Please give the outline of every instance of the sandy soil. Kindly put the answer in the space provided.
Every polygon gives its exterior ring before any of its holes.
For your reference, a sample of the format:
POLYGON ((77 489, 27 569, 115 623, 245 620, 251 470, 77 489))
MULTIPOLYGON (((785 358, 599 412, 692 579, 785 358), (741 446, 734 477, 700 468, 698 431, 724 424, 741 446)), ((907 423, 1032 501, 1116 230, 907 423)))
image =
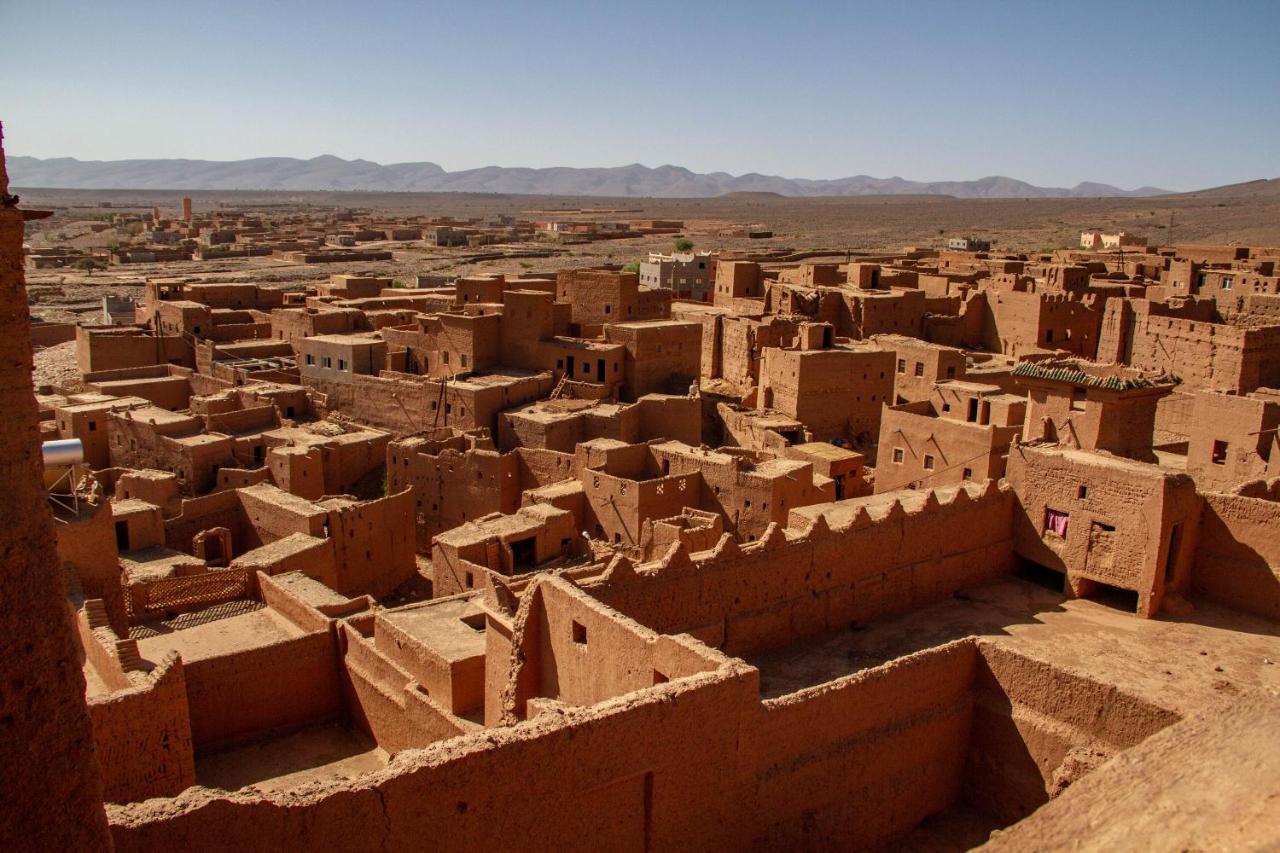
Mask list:
POLYGON ((1009 644, 1011 648, 1069 670, 1087 673, 1105 682, 1125 685, 1126 690, 1154 704, 1187 713, 1228 701, 1255 688, 1280 693, 1280 634, 1275 624, 1199 601, 1185 616, 1140 620, 1108 600, 1067 600, 1062 594, 1021 579, 1012 579, 966 591, 948 600, 896 618, 749 656, 747 662, 760 669, 762 699, 780 696, 966 636, 978 636, 1009 644))
POLYGON ((316 779, 353 778, 385 767, 390 756, 363 734, 337 724, 326 724, 306 728, 257 740, 223 751, 196 758, 196 783, 208 787, 231 791, 250 785, 262 790, 276 792, 294 788, 316 779))
MULTIPOLYGON (((763 250, 828 251, 840 259, 846 253, 898 250, 907 245, 939 245, 945 236, 972 235, 993 240, 997 248, 1028 252, 1075 246, 1085 228, 1126 228, 1158 243, 1238 241, 1257 245, 1280 245, 1280 186, 1266 184, 1257 190, 1221 190, 1198 194, 1141 199, 964 200, 917 196, 793 199, 764 195, 727 196, 713 199, 617 199, 426 193, 193 193, 196 209, 259 210, 265 213, 321 212, 348 208, 363 216, 443 215, 469 217, 505 214, 527 219, 615 219, 672 218, 686 221, 685 234, 698 248, 758 252, 763 250), (773 239, 721 238, 716 233, 729 226, 762 223, 774 229, 773 239)), ((197 262, 125 265, 92 272, 60 269, 27 272, 33 313, 51 321, 96 322, 103 295, 138 295, 146 280, 248 282, 283 288, 303 287, 349 269, 341 264, 292 265, 270 257, 197 262)), ((361 248, 386 248, 394 252, 394 260, 361 265, 361 269, 409 282, 416 274, 515 274, 638 260, 653 250, 670 251, 674 238, 665 236, 570 245, 540 242, 515 243, 474 249, 429 247, 422 243, 362 243, 361 248), (477 256, 496 252, 554 252, 554 257, 477 260, 477 256)), ((121 238, 113 232, 88 233, 88 219, 115 211, 146 212, 154 205, 174 213, 178 192, 23 190, 25 206, 54 210, 54 216, 29 225, 27 239, 32 245, 103 246, 121 238)))
POLYGON ((81 385, 81 376, 76 358, 76 344, 74 340, 53 346, 37 350, 34 355, 34 368, 33 373, 34 385, 38 388, 43 385, 50 385, 68 388, 75 388, 81 385))

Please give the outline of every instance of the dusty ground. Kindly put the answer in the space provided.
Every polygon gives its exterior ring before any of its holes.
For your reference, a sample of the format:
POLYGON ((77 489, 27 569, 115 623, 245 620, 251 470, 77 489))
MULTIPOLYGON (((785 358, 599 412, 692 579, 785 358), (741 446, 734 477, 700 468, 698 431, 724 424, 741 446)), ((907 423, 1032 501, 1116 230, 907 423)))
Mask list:
MULTIPOLYGON (((799 199, 754 194, 705 199, 618 199, 423 193, 192 193, 196 209, 258 210, 264 213, 352 209, 364 214, 478 216, 515 215, 525 219, 574 218, 615 219, 672 218, 686 221, 686 234, 698 248, 759 251, 764 249, 823 250, 835 253, 897 250, 906 245, 938 245, 942 237, 967 234, 992 239, 997 247, 1029 252, 1076 245, 1080 230, 1099 227, 1128 229, 1158 242, 1235 242, 1280 246, 1280 183, 1274 181, 1187 195, 1142 199, 964 200, 917 196, 799 199), (716 237, 722 227, 755 223, 771 226, 776 236, 766 241, 716 237)), ((297 265, 266 258, 119 266, 91 273, 64 270, 28 271, 28 284, 34 313, 52 321, 92 321, 104 295, 136 295, 146 280, 254 282, 282 287, 304 286, 348 269, 340 265, 297 265)), ((536 242, 472 249, 441 249, 418 243, 362 244, 370 248, 390 248, 396 255, 393 261, 365 265, 361 268, 407 281, 415 274, 533 273, 566 267, 635 261, 653 250, 670 251, 672 238, 666 236, 565 246, 536 242), (475 257, 495 251, 555 253, 552 257, 475 261, 475 257)), ((181 192, 21 190, 24 207, 53 210, 54 217, 31 224, 27 240, 34 245, 105 246, 120 238, 111 231, 94 234, 88 228, 93 219, 114 211, 148 212, 154 204, 172 216, 181 192)))
POLYGON ((389 755, 361 733, 335 723, 312 726, 248 742, 227 750, 196 758, 197 783, 206 787, 232 791, 250 785, 265 791, 280 792, 317 779, 351 778, 386 767, 389 755))
POLYGON ((1124 685, 1127 692, 1186 715, 1257 690, 1280 696, 1280 635, 1275 624, 1199 601, 1182 616, 1141 620, 1112 600, 1068 600, 1060 593, 1018 578, 979 587, 912 613, 748 657, 747 662, 760 669, 762 699, 780 696, 967 636, 977 636, 1009 644, 1010 648, 1068 670, 1085 673, 1104 682, 1124 685))

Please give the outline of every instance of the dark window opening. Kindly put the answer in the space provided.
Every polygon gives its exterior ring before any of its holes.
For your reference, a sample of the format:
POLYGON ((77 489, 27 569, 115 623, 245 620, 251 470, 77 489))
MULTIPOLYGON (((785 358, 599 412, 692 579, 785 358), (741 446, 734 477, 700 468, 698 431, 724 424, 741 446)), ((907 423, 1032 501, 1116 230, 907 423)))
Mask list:
POLYGON ((118 551, 124 552, 129 550, 129 536, 128 523, 125 521, 116 521, 115 528, 116 540, 118 551))
POLYGON ((1182 523, 1180 522, 1172 525, 1165 568, 1165 579, 1166 583, 1172 583, 1175 579, 1178 554, 1181 545, 1182 523))
POLYGON ((572 639, 574 643, 582 645, 587 645, 587 627, 575 620, 572 623, 572 639))
POLYGON ((1220 440, 1215 440, 1213 443, 1211 460, 1213 464, 1220 465, 1225 465, 1227 459, 1228 443, 1220 440))
POLYGON ((510 545, 512 553, 513 571, 525 571, 533 569, 536 565, 536 536, 530 536, 523 539, 511 541, 510 545))

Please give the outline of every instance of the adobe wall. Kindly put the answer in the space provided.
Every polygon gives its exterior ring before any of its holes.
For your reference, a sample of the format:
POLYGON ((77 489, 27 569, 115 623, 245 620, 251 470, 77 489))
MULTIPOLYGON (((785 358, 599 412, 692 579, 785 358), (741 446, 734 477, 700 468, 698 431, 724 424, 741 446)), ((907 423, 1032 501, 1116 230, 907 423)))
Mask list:
POLYGON ((514 838, 530 849, 630 849, 646 838, 651 849, 744 849, 750 846, 750 828, 741 818, 741 803, 729 795, 739 771, 736 750, 743 710, 755 703, 758 685, 754 670, 726 661, 718 670, 663 684, 648 692, 619 697, 594 708, 571 708, 506 728, 479 732, 403 753, 390 768, 353 784, 347 781, 321 783, 281 798, 246 792, 226 793, 194 789, 159 807, 140 804, 112 808, 113 839, 119 852, 171 849, 189 839, 217 837, 220 844, 246 848, 323 847, 336 853, 377 848, 404 850, 420 848, 425 833, 449 838, 452 849, 467 853, 509 848, 514 838), (558 804, 555 816, 528 807, 531 780, 535 780, 541 795, 558 804))
POLYGON ((0 803, 0 826, 21 827, 22 835, 4 840, 12 850, 98 850, 109 846, 97 760, 93 749, 91 724, 84 700, 85 686, 71 613, 65 602, 66 588, 58 565, 55 536, 43 484, 37 406, 33 385, 29 311, 23 269, 24 213, 16 208, 17 199, 9 196, 3 149, 0 143, 0 328, 0 411, 5 412, 6 428, 0 431, 0 530, 0 553, 5 557, 0 583, 0 667, 0 766, 8 783, 0 803))
POLYGON ((872 849, 912 830, 924 817, 944 811, 959 800, 972 714, 972 686, 978 655, 972 641, 961 640, 789 695, 762 702, 743 745, 745 757, 753 762, 754 797, 749 801, 755 849, 872 849))
POLYGON ((170 363, 190 367, 195 367, 194 351, 190 343, 180 336, 166 336, 144 333, 92 332, 84 327, 77 327, 77 363, 82 373, 165 364, 170 363))
POLYGON ((268 545, 240 554, 233 554, 229 568, 264 573, 271 576, 297 571, 315 579, 331 582, 339 572, 334 562, 334 548, 329 540, 316 538, 302 534, 292 534, 268 545))
POLYGON ((194 553, 193 538, 204 530, 224 526, 232 532, 233 549, 236 554, 261 546, 263 542, 241 511, 239 492, 227 491, 181 501, 181 514, 164 521, 166 547, 186 553, 194 553))
POLYGON ((308 379, 308 384, 329 395, 328 410, 344 411, 360 423, 402 434, 411 433, 433 425, 471 429, 482 427, 497 432, 497 412, 545 398, 555 385, 550 373, 532 375, 503 386, 497 385, 476 389, 467 384, 448 383, 442 396, 439 382, 429 381, 411 376, 384 371, 380 376, 354 376, 349 383, 317 382, 308 379))
POLYGON ((1180 719, 1178 715, 1122 691, 1115 687, 1008 650, 996 642, 979 639, 972 718, 964 769, 963 800, 972 808, 1007 825, 1022 819, 1091 768, 1180 719))
POLYGON ((879 350, 843 350, 803 351, 768 348, 763 351, 757 400, 758 408, 780 411, 803 422, 821 441, 836 437, 855 439, 863 433, 869 437, 879 435, 882 406, 893 401, 895 359, 893 353, 879 350))
MULTIPOLYGON (((520 650, 507 689, 502 696, 487 696, 486 705, 505 700, 504 711, 519 719, 533 713, 532 702, 541 696, 569 705, 593 705, 628 693, 715 669, 719 657, 698 643, 657 634, 607 608, 565 580, 555 578, 534 582, 522 602, 513 626, 513 645, 520 650)), ((497 654, 488 662, 502 671, 509 667, 509 659, 497 654)))
POLYGON ((164 376, 129 379, 105 379, 94 382, 89 386, 104 394, 108 394, 120 397, 133 396, 147 400, 159 407, 175 411, 187 408, 191 394, 190 381, 184 376, 164 376))
POLYGON ((703 414, 701 398, 686 396, 645 395, 636 402, 639 414, 639 428, 636 440, 646 441, 658 438, 679 441, 692 446, 697 446, 701 443, 703 414))
POLYGON ((333 545, 337 574, 330 588, 342 595, 368 594, 377 597, 387 594, 416 574, 414 538, 406 534, 413 529, 414 519, 412 490, 405 489, 382 498, 330 509, 327 516, 329 539, 333 545), (389 535, 388 531, 403 531, 406 535, 389 535))
POLYGON ((556 273, 557 300, 572 304, 572 322, 578 324, 604 324, 646 319, 642 312, 637 274, 586 269, 582 270, 562 270, 556 273))
POLYGON ((906 487, 917 482, 933 487, 970 480, 981 482, 987 479, 998 479, 1004 475, 1008 444, 1020 432, 1020 426, 1004 428, 938 417, 927 411, 912 411, 917 408, 929 409, 924 403, 907 407, 886 407, 882 416, 876 471, 875 492, 880 493, 906 487), (902 462, 897 461, 897 450, 902 450, 902 462))
POLYGON ((1185 590, 1189 584, 1201 506, 1190 478, 1153 465, 1083 452, 1019 445, 1010 451, 1007 481, 1018 496, 1014 517, 1014 538, 1017 555, 1066 575, 1078 594, 1087 594, 1095 582, 1138 592, 1138 613, 1148 617, 1156 615, 1167 592, 1185 590), (1049 512, 1065 514, 1066 536, 1059 535, 1049 524, 1049 512))
POLYGON ((1157 402, 1153 432, 1153 445, 1158 447, 1162 445, 1183 443, 1188 441, 1193 430, 1197 395, 1193 392, 1188 392, 1175 389, 1157 402))
POLYGON ((635 567, 626 561, 614 565, 600 580, 583 585, 603 603, 662 633, 688 632, 737 656, 915 607, 1013 570, 1012 518, 1014 501, 1012 491, 999 489, 993 480, 982 487, 962 486, 922 495, 907 493, 889 505, 875 506, 875 517, 860 505, 846 526, 832 531, 824 516, 802 535, 772 525, 760 542, 739 546, 726 535, 710 554, 695 561, 678 545, 659 562, 635 567), (902 499, 913 503, 910 511, 902 506, 902 499))
POLYGON ((339 686, 337 651, 333 635, 328 629, 221 656, 184 662, 193 747, 197 753, 253 735, 298 724, 335 718, 343 709, 339 686))
POLYGON ((88 505, 76 519, 55 519, 58 559, 63 566, 70 565, 75 572, 86 599, 102 599, 112 628, 122 636, 127 636, 128 625, 112 509, 109 500, 96 505, 88 505))
POLYGON ((94 747, 103 770, 104 796, 107 802, 120 803, 144 800, 153 797, 173 797, 195 783, 194 759, 183 662, 176 653, 171 653, 142 678, 142 683, 90 698, 88 704, 93 726, 94 747))
POLYGON ((1229 494, 1207 493, 1203 497, 1204 505, 1192 579, 1192 589, 1197 593, 1233 608, 1256 614, 1272 620, 1280 620, 1280 515, 1280 501, 1229 494))
POLYGON ((574 476, 574 458, 572 454, 543 449, 520 447, 515 452, 519 466, 519 478, 523 489, 537 488, 564 480, 574 476))
POLYGON ((439 705, 407 671, 389 660, 375 649, 374 643, 352 625, 344 624, 339 627, 343 637, 342 687, 345 704, 350 721, 367 734, 383 749, 393 754, 406 749, 417 749, 474 730, 439 705))
POLYGON ((1180 378, 1184 387, 1190 389, 1210 389, 1243 393, 1262 387, 1280 386, 1280 360, 1271 356, 1280 345, 1280 326, 1246 328, 1175 316, 1163 305, 1142 300, 1109 300, 1106 321, 1121 344, 1115 348, 1125 363, 1145 371, 1156 372, 1166 371, 1180 378))
POLYGON ((527 486, 520 475, 519 457, 514 453, 503 454, 487 449, 460 450, 444 447, 434 453, 411 446, 391 445, 387 452, 387 489, 393 493, 411 487, 419 550, 429 551, 432 538, 439 533, 493 512, 512 513, 519 508, 521 490, 527 486))
POLYGON ((606 339, 611 343, 621 343, 627 348, 623 375, 626 399, 633 400, 650 393, 676 393, 687 390, 691 384, 698 383, 701 373, 701 324, 689 322, 668 321, 654 324, 614 324, 606 327, 606 339))
POLYGON ((595 528, 599 538, 633 547, 639 543, 642 523, 647 519, 664 518, 678 514, 684 506, 698 506, 702 478, 696 473, 661 477, 640 481, 611 475, 604 471, 586 470, 581 472, 589 514, 583 521, 587 529, 595 528))
POLYGON ((58 344, 75 340, 77 324, 73 323, 59 323, 37 322, 31 324, 31 344, 36 347, 50 347, 58 344))
POLYGON ((1280 475, 1280 452, 1276 451, 1277 431, 1280 426, 1280 397, 1265 398, 1202 392, 1195 399, 1186 454, 1186 469, 1201 491, 1233 491, 1236 486, 1249 481, 1270 479, 1280 475))

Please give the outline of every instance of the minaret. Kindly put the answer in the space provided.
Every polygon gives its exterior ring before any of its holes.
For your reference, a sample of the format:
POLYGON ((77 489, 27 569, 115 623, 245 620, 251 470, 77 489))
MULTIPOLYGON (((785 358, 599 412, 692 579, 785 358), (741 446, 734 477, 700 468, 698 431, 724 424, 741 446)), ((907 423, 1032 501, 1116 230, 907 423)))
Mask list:
POLYGON ((37 212, 19 210, 17 197, 9 195, 0 126, 0 329, 0 410, 6 414, 0 428, 0 778, 4 779, 0 808, 0 845, 7 850, 103 850, 111 847, 86 700, 80 650, 58 557, 52 518, 44 488, 37 408, 32 381, 32 349, 22 250, 25 220, 43 217, 37 212))
POLYGON ((193 214, 192 197, 183 197, 182 202, 182 217, 189 225, 192 220, 193 214))

